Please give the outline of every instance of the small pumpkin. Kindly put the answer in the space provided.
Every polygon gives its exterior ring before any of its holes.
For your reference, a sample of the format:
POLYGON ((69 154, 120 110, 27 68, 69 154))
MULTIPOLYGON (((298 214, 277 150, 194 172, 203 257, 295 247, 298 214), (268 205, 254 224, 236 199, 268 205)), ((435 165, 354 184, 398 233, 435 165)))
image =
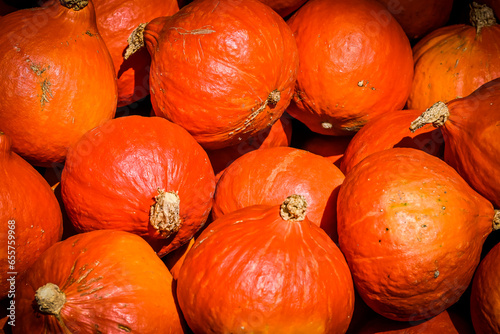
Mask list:
POLYGON ((497 139, 500 135, 500 129, 498 125, 500 121, 500 77, 481 86, 465 98, 451 100, 447 104, 441 101, 437 102, 423 113, 410 124, 410 130, 414 131, 427 123, 431 123, 442 130, 444 141, 444 160, 458 171, 461 176, 476 190, 493 203, 496 207, 500 207, 500 181, 497 177, 500 173, 500 143, 497 139))
POLYGON ((500 27, 497 23, 493 11, 488 6, 473 3, 470 15, 471 24, 457 24, 440 28, 421 39, 413 48, 415 72, 414 80, 407 103, 407 108, 425 110, 438 101, 446 102, 469 95, 483 84, 500 77, 500 27))
POLYGON ((338 194, 338 228, 339 246, 345 256, 351 270, 356 288, 363 300, 376 312, 390 319, 401 321, 418 321, 438 315, 456 302, 468 287, 479 262, 483 244, 488 235, 500 225, 491 203, 471 188, 456 171, 442 160, 420 150, 409 148, 391 148, 370 155, 355 166, 346 176, 338 194))
POLYGON ((226 215, 211 223, 200 235, 187 255, 179 273, 177 293, 180 308, 190 328, 196 333, 235 333, 240 332, 265 333, 345 333, 350 323, 354 305, 354 289, 348 267, 342 254, 334 242, 317 226, 307 219, 307 204, 303 196, 293 195, 286 198, 281 205, 258 205, 244 208, 226 215))
POLYGON ((212 217, 216 219, 226 214, 248 206, 261 204, 270 205, 279 205, 288 194, 293 193, 304 196, 308 203, 308 219, 322 228, 336 241, 336 206, 338 190, 344 179, 343 173, 326 158, 303 150, 290 147, 275 147, 252 151, 240 157, 227 167, 217 183, 212 211, 212 217))
POLYGON ((122 231, 102 230, 75 235, 52 246, 37 260, 17 286, 16 303, 16 326, 12 327, 13 333, 100 333, 183 333, 181 322, 174 298, 172 287, 172 278, 166 267, 146 241, 134 234, 122 231))
POLYGON ((11 138, 0 131, 0 250, 3 255, 0 260, 1 279, 0 286, 0 299, 6 298, 10 294, 16 295, 16 287, 10 283, 15 283, 42 253, 52 245, 61 239, 63 228, 61 211, 57 200, 49 185, 40 174, 40 173, 11 149, 11 138), (14 281, 8 279, 14 276, 14 281))
POLYGON ((0 60, 0 88, 2 95, 0 102, 0 130, 11 136, 13 150, 31 163, 40 166, 47 166, 64 161, 69 146, 73 144, 86 132, 112 118, 116 111, 117 91, 116 78, 111 57, 98 31, 92 1, 84 0, 63 0, 49 2, 42 7, 18 10, 0 18, 0 52, 3 56, 0 60))
POLYGON ((296 39, 299 55, 299 72, 292 104, 288 110, 289 114, 303 123, 314 132, 327 135, 353 136, 366 122, 375 116, 403 108, 409 95, 413 78, 413 60, 410 42, 399 24, 383 5, 374 0, 310 0, 303 6, 287 21, 296 39))
POLYGON ((283 19, 268 6, 257 0, 248 0, 243 3, 230 0, 196 0, 185 6, 172 16, 156 18, 142 28, 143 41, 151 55, 150 80, 151 100, 155 114, 182 126, 206 149, 218 149, 238 144, 271 126, 281 117, 291 100, 298 68, 297 48, 293 35, 283 19))
POLYGON ((215 176, 206 153, 188 132, 179 126, 165 119, 158 117, 144 117, 135 115, 113 119, 87 133, 70 150, 61 178, 61 194, 68 216, 78 232, 85 232, 101 229, 116 229, 135 233, 147 239, 161 257, 185 244, 204 224, 210 212, 215 185, 215 176))

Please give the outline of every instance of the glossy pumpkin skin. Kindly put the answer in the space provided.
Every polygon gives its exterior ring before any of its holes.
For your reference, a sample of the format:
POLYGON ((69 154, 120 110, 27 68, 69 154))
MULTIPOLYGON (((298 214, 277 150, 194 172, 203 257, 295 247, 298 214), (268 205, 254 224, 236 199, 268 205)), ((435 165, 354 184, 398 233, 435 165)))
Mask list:
POLYGON ((212 211, 212 217, 216 219, 226 214, 248 206, 261 204, 268 205, 279 205, 290 193, 305 196, 308 204, 308 219, 326 231, 336 241, 336 206, 338 190, 344 179, 343 173, 327 159, 306 151, 290 147, 274 147, 250 152, 237 159, 224 171, 217 184, 212 211))
POLYGON ((415 66, 415 75, 413 84, 407 104, 407 108, 425 110, 438 101, 448 102, 454 99, 467 96, 483 84, 496 78, 500 77, 500 28, 498 24, 483 27, 479 32, 472 25, 464 24, 458 24, 437 29, 422 39, 413 47, 415 66))
POLYGON ((177 0, 150 0, 146 1, 142 0, 93 0, 95 7, 98 29, 112 57, 117 78, 118 92, 118 99, 117 103, 118 107, 126 106, 143 98, 149 95, 149 67, 151 60, 148 52, 145 48, 140 50, 127 59, 124 58, 125 51, 128 45, 127 39, 133 31, 139 24, 148 22, 159 16, 167 16, 172 15, 179 10, 178 4, 177 0))
POLYGON ((250 0, 243 3, 229 0, 197 0, 184 7, 173 16, 157 18, 149 23, 144 30, 144 41, 152 57, 150 77, 151 97, 154 113, 186 128, 205 149, 217 149, 238 144, 274 124, 281 116, 289 104, 292 96, 298 68, 298 56, 295 41, 289 28, 281 17, 269 7, 256 0, 250 0))
POLYGON ((369 155, 379 151, 395 147, 406 147, 419 149, 429 154, 439 157, 443 157, 444 141, 441 131, 430 124, 413 132, 408 131, 409 124, 423 112, 422 110, 397 110, 390 113, 378 116, 368 123, 353 137, 346 150, 340 168, 345 175, 359 162, 369 155))
POLYGON ((62 197, 68 215, 77 231, 82 232, 103 229, 120 229, 137 234, 145 238, 161 256, 185 244, 205 222, 210 212, 215 185, 215 177, 206 153, 196 141, 181 127, 162 118, 155 117, 128 116, 109 121, 102 126, 89 131, 70 151, 61 179, 62 197), (151 224, 150 214, 151 206, 155 204, 155 197, 159 195, 159 189, 168 192, 177 192, 179 200, 180 229, 167 237, 151 224))
POLYGON ((410 91, 413 77, 413 61, 411 47, 408 39, 401 27, 388 11, 379 2, 366 0, 342 0, 338 1, 320 0, 310 0, 287 21, 293 32, 297 42, 300 64, 294 98, 288 112, 303 123, 314 132, 327 135, 352 135, 374 116, 402 108, 405 104, 410 91))
POLYGON ((121 231, 102 230, 79 234, 58 243, 45 252, 29 270, 23 280, 18 283, 18 291, 16 296, 17 320, 12 333, 63 333, 62 322, 70 333, 92 333, 98 331, 105 333, 183 333, 172 291, 172 277, 165 266, 152 249, 143 239, 133 234, 121 231), (60 322, 58 322, 55 315, 45 314, 33 307, 36 290, 48 283, 56 284, 67 298, 59 314, 60 322))
POLYGON ((392 148, 370 155, 353 168, 347 175, 340 189, 338 199, 338 226, 339 246, 346 258, 352 273, 356 288, 363 300, 376 312, 390 319, 404 321, 417 321, 437 315, 456 302, 468 286, 479 261, 483 243, 493 229, 494 210, 492 204, 476 192, 445 162, 420 150, 409 148, 392 148))
POLYGON ((0 18, 0 51, 3 55, 0 61, 0 89, 3 95, 0 104, 0 118, 1 130, 12 138, 14 151, 33 164, 41 166, 49 166, 53 163, 60 163, 64 161, 68 147, 75 143, 84 133, 112 118, 115 114, 117 95, 116 78, 111 58, 96 26, 94 8, 90 0, 85 8, 77 11, 62 5, 61 1, 50 1, 45 7, 19 10, 0 18))
POLYGON ((0 250, 3 255, 0 261, 1 276, 0 289, 0 299, 7 297, 10 291, 9 272, 16 272, 18 279, 41 254, 53 244, 60 240, 62 235, 62 214, 57 200, 49 185, 37 171, 27 162, 11 150, 11 139, 6 135, 0 132, 0 221, 2 222, 0 234, 0 250))
POLYGON ((496 244, 486 255, 479 265, 474 277, 471 290, 470 308, 471 316, 474 328, 477 334, 496 333, 500 332, 500 291, 499 287, 500 277, 500 271, 498 267, 498 263, 500 259, 500 244, 496 244))
POLYGON ((211 223, 197 239, 180 269, 177 290, 179 305, 190 328, 196 333, 234 333, 241 332, 278 333, 346 333, 354 305, 354 293, 351 277, 343 256, 333 241, 319 228, 307 219, 300 221, 289 221, 281 218, 279 205, 271 206, 259 205, 245 208, 228 214, 211 223))
POLYGON ((422 1, 406 0, 400 0, 396 1, 390 0, 376 0, 383 4, 401 25, 403 29, 409 38, 414 40, 422 37, 438 28, 444 26, 447 22, 449 20, 453 5, 453 0, 426 0, 422 1))

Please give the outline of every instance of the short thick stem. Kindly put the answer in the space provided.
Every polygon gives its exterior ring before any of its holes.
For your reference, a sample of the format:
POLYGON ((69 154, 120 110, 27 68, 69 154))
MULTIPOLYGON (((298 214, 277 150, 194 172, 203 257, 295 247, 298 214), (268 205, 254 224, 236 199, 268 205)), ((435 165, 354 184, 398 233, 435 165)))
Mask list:
POLYGON ((495 210, 495 213, 493 221, 493 230, 499 230, 500 228, 500 210, 495 210))
POLYGON ((307 202, 304 196, 295 194, 286 198, 282 204, 280 208, 280 215, 284 220, 291 221, 301 221, 305 219, 307 206, 307 202))
POLYGON ((434 127, 439 127, 444 125, 450 115, 449 110, 447 106, 444 102, 439 101, 425 111, 416 119, 411 123, 410 127, 410 131, 413 132, 427 124, 432 123, 434 127))
POLYGON ((173 192, 165 192, 164 190, 158 189, 159 194, 155 198, 155 204, 152 205, 150 209, 150 224, 163 238, 167 238, 171 235, 179 230, 181 226, 181 221, 179 212, 180 208, 180 199, 177 193, 173 192))
POLYGON ((60 0, 61 5, 62 5, 67 8, 72 9, 76 11, 78 11, 84 8, 88 5, 89 1, 90 0, 60 0))
POLYGON ((37 303, 40 312, 46 314, 50 315, 59 316, 60 312, 64 305, 66 301, 66 296, 59 288, 56 284, 48 283, 43 286, 37 289, 35 295, 35 299, 37 303))
POLYGON ((476 28, 476 32, 479 34, 482 28, 490 26, 496 25, 497 23, 494 12, 491 8, 484 4, 482 5, 474 2, 471 6, 470 15, 470 21, 472 25, 476 28))
POLYGON ((125 49, 124 59, 127 59, 136 52, 143 47, 144 47, 144 30, 147 25, 147 23, 141 23, 138 27, 134 29, 134 30, 128 38, 127 43, 128 41, 128 46, 126 50, 125 49))

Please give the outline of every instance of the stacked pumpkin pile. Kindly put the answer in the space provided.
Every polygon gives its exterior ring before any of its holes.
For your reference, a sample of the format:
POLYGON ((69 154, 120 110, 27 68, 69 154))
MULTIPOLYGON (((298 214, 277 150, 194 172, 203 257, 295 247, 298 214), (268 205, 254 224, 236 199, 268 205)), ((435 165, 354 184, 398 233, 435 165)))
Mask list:
POLYGON ((468 5, 455 1, 295 0, 196 0, 183 3, 172 0, 47 0, 35 9, 18 9, 1 1, 0 36, 0 144, 1 290, 4 330, 15 333, 408 333, 438 333, 500 333, 500 239, 495 231, 500 225, 500 102, 500 32, 492 9, 500 3, 470 4, 470 23, 452 21, 449 14, 468 5))

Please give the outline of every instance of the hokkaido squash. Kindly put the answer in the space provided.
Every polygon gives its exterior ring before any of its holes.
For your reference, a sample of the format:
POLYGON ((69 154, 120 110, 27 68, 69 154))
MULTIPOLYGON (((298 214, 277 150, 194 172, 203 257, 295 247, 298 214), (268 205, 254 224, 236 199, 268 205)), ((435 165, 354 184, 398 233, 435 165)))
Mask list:
POLYGON ((117 105, 120 107, 136 102, 149 95, 149 67, 151 60, 149 54, 146 49, 140 50, 133 55, 125 59, 125 51, 128 46, 128 38, 133 31, 139 24, 150 21, 159 16, 167 16, 172 15, 179 10, 177 0, 93 0, 95 6, 97 25, 100 33, 112 57, 117 78, 118 92, 118 98, 117 105))
POLYGON ((315 154, 320 155, 326 158, 340 168, 342 159, 347 148, 352 138, 351 136, 334 136, 322 135, 313 133, 312 135, 305 139, 305 140, 300 146, 300 148, 315 154))
POLYGON ((391 148, 370 155, 355 166, 346 176, 338 194, 338 228, 339 246, 345 256, 351 270, 356 288, 363 300, 376 312, 390 319, 402 321, 417 321, 436 316, 458 301, 470 283, 479 261, 483 244, 488 235, 500 226, 491 203, 471 188, 456 171, 442 160, 417 149, 409 148, 391 148))
POLYGON ((3 255, 0 261, 1 278, 0 287, 0 300, 10 295, 11 300, 16 293, 16 281, 33 263, 41 254, 53 244, 60 240, 62 235, 62 214, 57 200, 49 185, 38 172, 27 162, 11 150, 11 140, 8 135, 0 132, 0 219, 1 223, 0 236, 0 250, 3 255))
POLYGON ((500 77, 500 27, 496 22, 493 11, 487 6, 474 3, 470 16, 471 24, 458 24, 439 28, 423 38, 413 47, 415 72, 413 83, 407 104, 407 108, 424 110, 438 101, 446 102, 469 95, 483 84, 496 78, 500 77))
POLYGON ((441 129, 444 139, 444 160, 458 171, 461 176, 476 190, 493 203, 496 207, 500 207, 500 164, 500 143, 498 139, 500 134, 500 77, 481 86, 465 98, 455 99, 447 103, 437 102, 411 123, 410 128, 413 131, 430 122, 441 129))
POLYGON ((258 205, 244 208, 226 215, 211 223, 200 235, 187 255, 179 272, 177 295, 180 308, 190 328, 196 333, 311 333, 345 333, 350 323, 354 305, 354 289, 348 267, 342 254, 334 242, 317 226, 307 219, 307 205, 303 196, 293 195, 283 200, 281 205, 258 205))
POLYGON ((215 177, 206 153, 188 132, 179 126, 165 119, 157 117, 127 116, 111 120, 87 133, 70 149, 61 179, 61 189, 62 197, 68 216, 79 233, 101 229, 118 229, 138 234, 147 240, 161 257, 186 243, 204 224, 210 212, 215 185, 215 177))
POLYGON ((500 261, 500 244, 496 244, 485 256, 479 265, 473 280, 471 289, 470 306, 470 311, 473 325, 477 334, 496 333, 500 332, 500 271, 498 265, 498 261, 500 261))
MULTIPOLYGON (((291 101, 298 68, 298 57, 296 44, 293 35, 283 19, 268 6, 257 0, 248 0, 243 3, 230 0, 196 0, 185 6, 172 16, 156 18, 137 31, 143 30, 143 41, 151 55, 150 82, 151 100, 155 114, 182 126, 206 149, 216 149, 239 144, 274 124, 281 116, 291 101)), ((137 32, 137 39, 132 38, 132 45, 141 45, 141 34, 137 32)))
POLYGON ((0 60, 0 88, 2 95, 0 102, 0 130, 11 136, 13 150, 33 164, 41 166, 49 166, 53 163, 60 163, 64 161, 68 148, 73 144, 86 132, 112 118, 116 111, 117 91, 116 78, 111 57, 97 29, 94 8, 91 1, 83 0, 76 1, 62 0, 49 2, 46 6, 32 9, 18 10, 0 18, 0 52, 3 56, 0 60))
POLYGON ((399 24, 382 4, 372 0, 310 0, 303 6, 287 21, 296 39, 299 53, 299 71, 292 105, 288 108, 288 113, 303 123, 313 131, 324 135, 343 135, 352 136, 369 120, 375 116, 403 108, 409 95, 413 77, 413 60, 410 42, 399 24))
POLYGON ((152 249, 142 238, 127 232, 106 230, 78 234, 56 244, 43 253, 19 283, 16 298, 16 326, 12 328, 14 334, 63 333, 183 333, 172 290, 172 277, 165 266, 152 249))
POLYGON ((288 194, 295 193, 305 197, 308 203, 308 219, 325 230, 336 242, 336 205, 339 187, 344 179, 343 173, 327 159, 306 151, 290 147, 275 147, 252 151, 240 157, 227 167, 217 184, 212 211, 212 218, 216 219, 226 214, 244 207, 258 204, 273 205, 279 205, 288 194))
POLYGON ((345 175, 358 163, 370 154, 386 149, 396 147, 407 147, 419 149, 434 156, 442 157, 444 148, 444 140, 440 130, 428 125, 413 133, 408 130, 408 124, 421 114, 422 110, 399 110, 376 117, 366 124, 352 139, 345 151, 340 168, 345 175))

